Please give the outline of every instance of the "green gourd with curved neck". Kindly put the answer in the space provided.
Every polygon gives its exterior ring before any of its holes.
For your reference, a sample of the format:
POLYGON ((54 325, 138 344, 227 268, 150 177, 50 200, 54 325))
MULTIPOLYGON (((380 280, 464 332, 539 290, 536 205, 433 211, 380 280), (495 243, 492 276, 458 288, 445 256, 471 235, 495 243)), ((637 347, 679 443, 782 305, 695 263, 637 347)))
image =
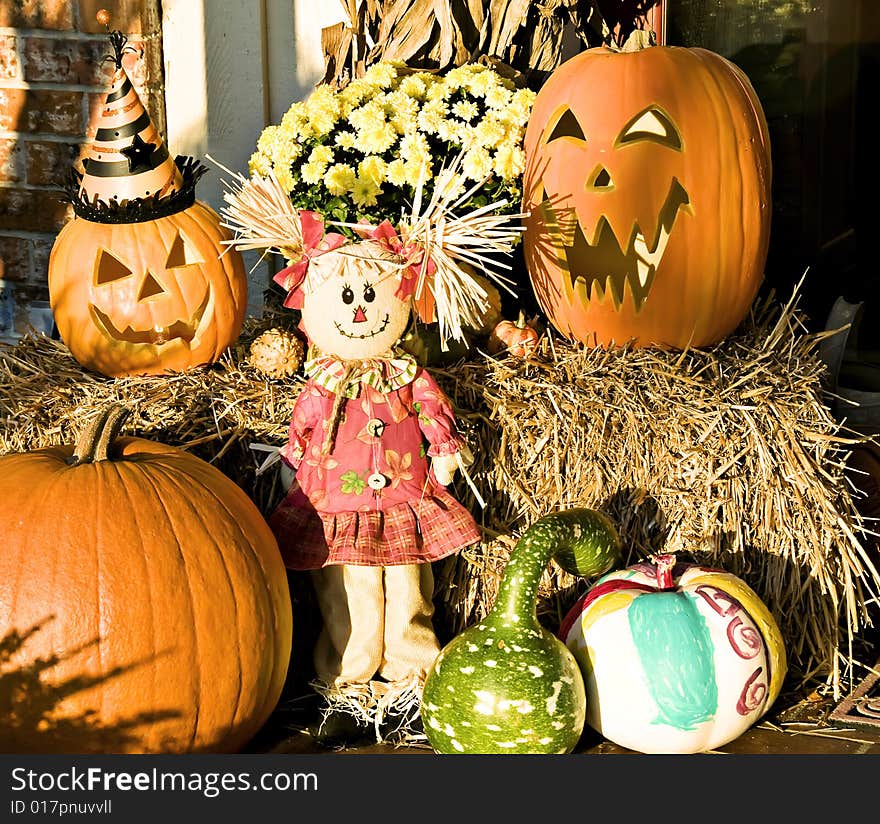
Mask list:
POLYGON ((494 605, 484 619, 452 640, 441 652, 427 676, 423 692, 421 712, 427 738, 436 753, 571 753, 581 735, 585 721, 586 703, 584 682, 576 661, 564 644, 539 623, 535 609, 540 578, 552 557, 568 572, 590 578, 603 574, 621 561, 620 544, 614 525, 602 514, 591 509, 577 508, 547 515, 536 521, 520 538, 509 558, 494 605))

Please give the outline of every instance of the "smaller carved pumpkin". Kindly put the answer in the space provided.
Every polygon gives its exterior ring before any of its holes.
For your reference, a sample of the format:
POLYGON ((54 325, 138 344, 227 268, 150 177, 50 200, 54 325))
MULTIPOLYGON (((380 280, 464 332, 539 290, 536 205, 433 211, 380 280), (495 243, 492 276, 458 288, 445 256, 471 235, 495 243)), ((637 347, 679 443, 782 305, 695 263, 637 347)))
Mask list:
POLYGON ((178 371, 216 361, 240 333, 247 305, 247 279, 242 257, 235 249, 224 252, 222 242, 232 236, 221 226, 218 214, 198 200, 190 207, 177 213, 152 220, 120 224, 94 222, 77 216, 64 227, 54 243, 49 264, 50 301, 60 336, 80 365, 110 377, 178 371))
POLYGON ((729 573, 692 564, 676 564, 673 555, 660 555, 647 562, 609 573, 597 581, 575 605, 563 622, 559 634, 580 665, 587 692, 587 723, 610 741, 639 752, 676 754, 708 751, 736 739, 765 714, 778 696, 786 671, 786 655, 780 630, 766 606, 742 580, 729 573))

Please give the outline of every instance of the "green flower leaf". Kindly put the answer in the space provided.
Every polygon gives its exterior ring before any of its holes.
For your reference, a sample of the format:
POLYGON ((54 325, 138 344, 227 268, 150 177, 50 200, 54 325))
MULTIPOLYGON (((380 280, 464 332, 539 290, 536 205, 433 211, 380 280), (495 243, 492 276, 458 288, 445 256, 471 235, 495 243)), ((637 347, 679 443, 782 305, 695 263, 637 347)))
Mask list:
POLYGON ((366 486, 366 482, 362 477, 351 469, 340 476, 341 486, 341 492, 344 494, 351 494, 358 495, 362 494, 366 486))

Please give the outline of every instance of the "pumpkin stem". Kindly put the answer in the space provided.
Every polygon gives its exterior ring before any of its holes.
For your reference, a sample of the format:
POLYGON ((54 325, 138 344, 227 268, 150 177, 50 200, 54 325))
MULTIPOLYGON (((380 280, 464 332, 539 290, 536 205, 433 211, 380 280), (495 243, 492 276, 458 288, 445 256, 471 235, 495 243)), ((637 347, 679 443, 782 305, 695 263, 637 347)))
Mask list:
POLYGON ((639 51, 643 49, 657 45, 657 40, 655 31, 646 23, 646 29, 635 28, 620 42, 616 40, 612 36, 607 44, 607 48, 619 53, 627 53, 639 51))
POLYGON ((85 429, 78 438, 74 453, 68 461, 71 466, 108 460, 110 446, 116 438, 129 414, 129 410, 125 407, 120 405, 110 405, 101 412, 85 429))
POLYGON ((524 312, 521 308, 519 311, 517 320, 515 324, 518 329, 526 329, 526 321, 524 312))
POLYGON ((673 554, 666 553, 655 555, 651 557, 651 562, 656 566, 655 573, 657 585, 661 590, 667 590, 674 589, 674 582, 673 571, 676 561, 676 556, 673 554))

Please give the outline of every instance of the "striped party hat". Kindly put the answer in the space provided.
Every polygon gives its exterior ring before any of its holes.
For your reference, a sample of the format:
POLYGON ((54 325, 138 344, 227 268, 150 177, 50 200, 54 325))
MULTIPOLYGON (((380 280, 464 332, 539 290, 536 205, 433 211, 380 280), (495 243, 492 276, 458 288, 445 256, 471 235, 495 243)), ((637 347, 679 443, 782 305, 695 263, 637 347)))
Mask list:
POLYGON ((126 49, 126 38, 119 32, 113 32, 110 37, 114 47, 116 68, 96 125, 96 132, 87 157, 83 161, 84 174, 80 182, 79 196, 83 200, 93 204, 99 201, 109 204, 149 198, 160 199, 179 191, 184 185, 180 170, 171 157, 163 140, 151 119, 122 64, 123 53, 126 49))

